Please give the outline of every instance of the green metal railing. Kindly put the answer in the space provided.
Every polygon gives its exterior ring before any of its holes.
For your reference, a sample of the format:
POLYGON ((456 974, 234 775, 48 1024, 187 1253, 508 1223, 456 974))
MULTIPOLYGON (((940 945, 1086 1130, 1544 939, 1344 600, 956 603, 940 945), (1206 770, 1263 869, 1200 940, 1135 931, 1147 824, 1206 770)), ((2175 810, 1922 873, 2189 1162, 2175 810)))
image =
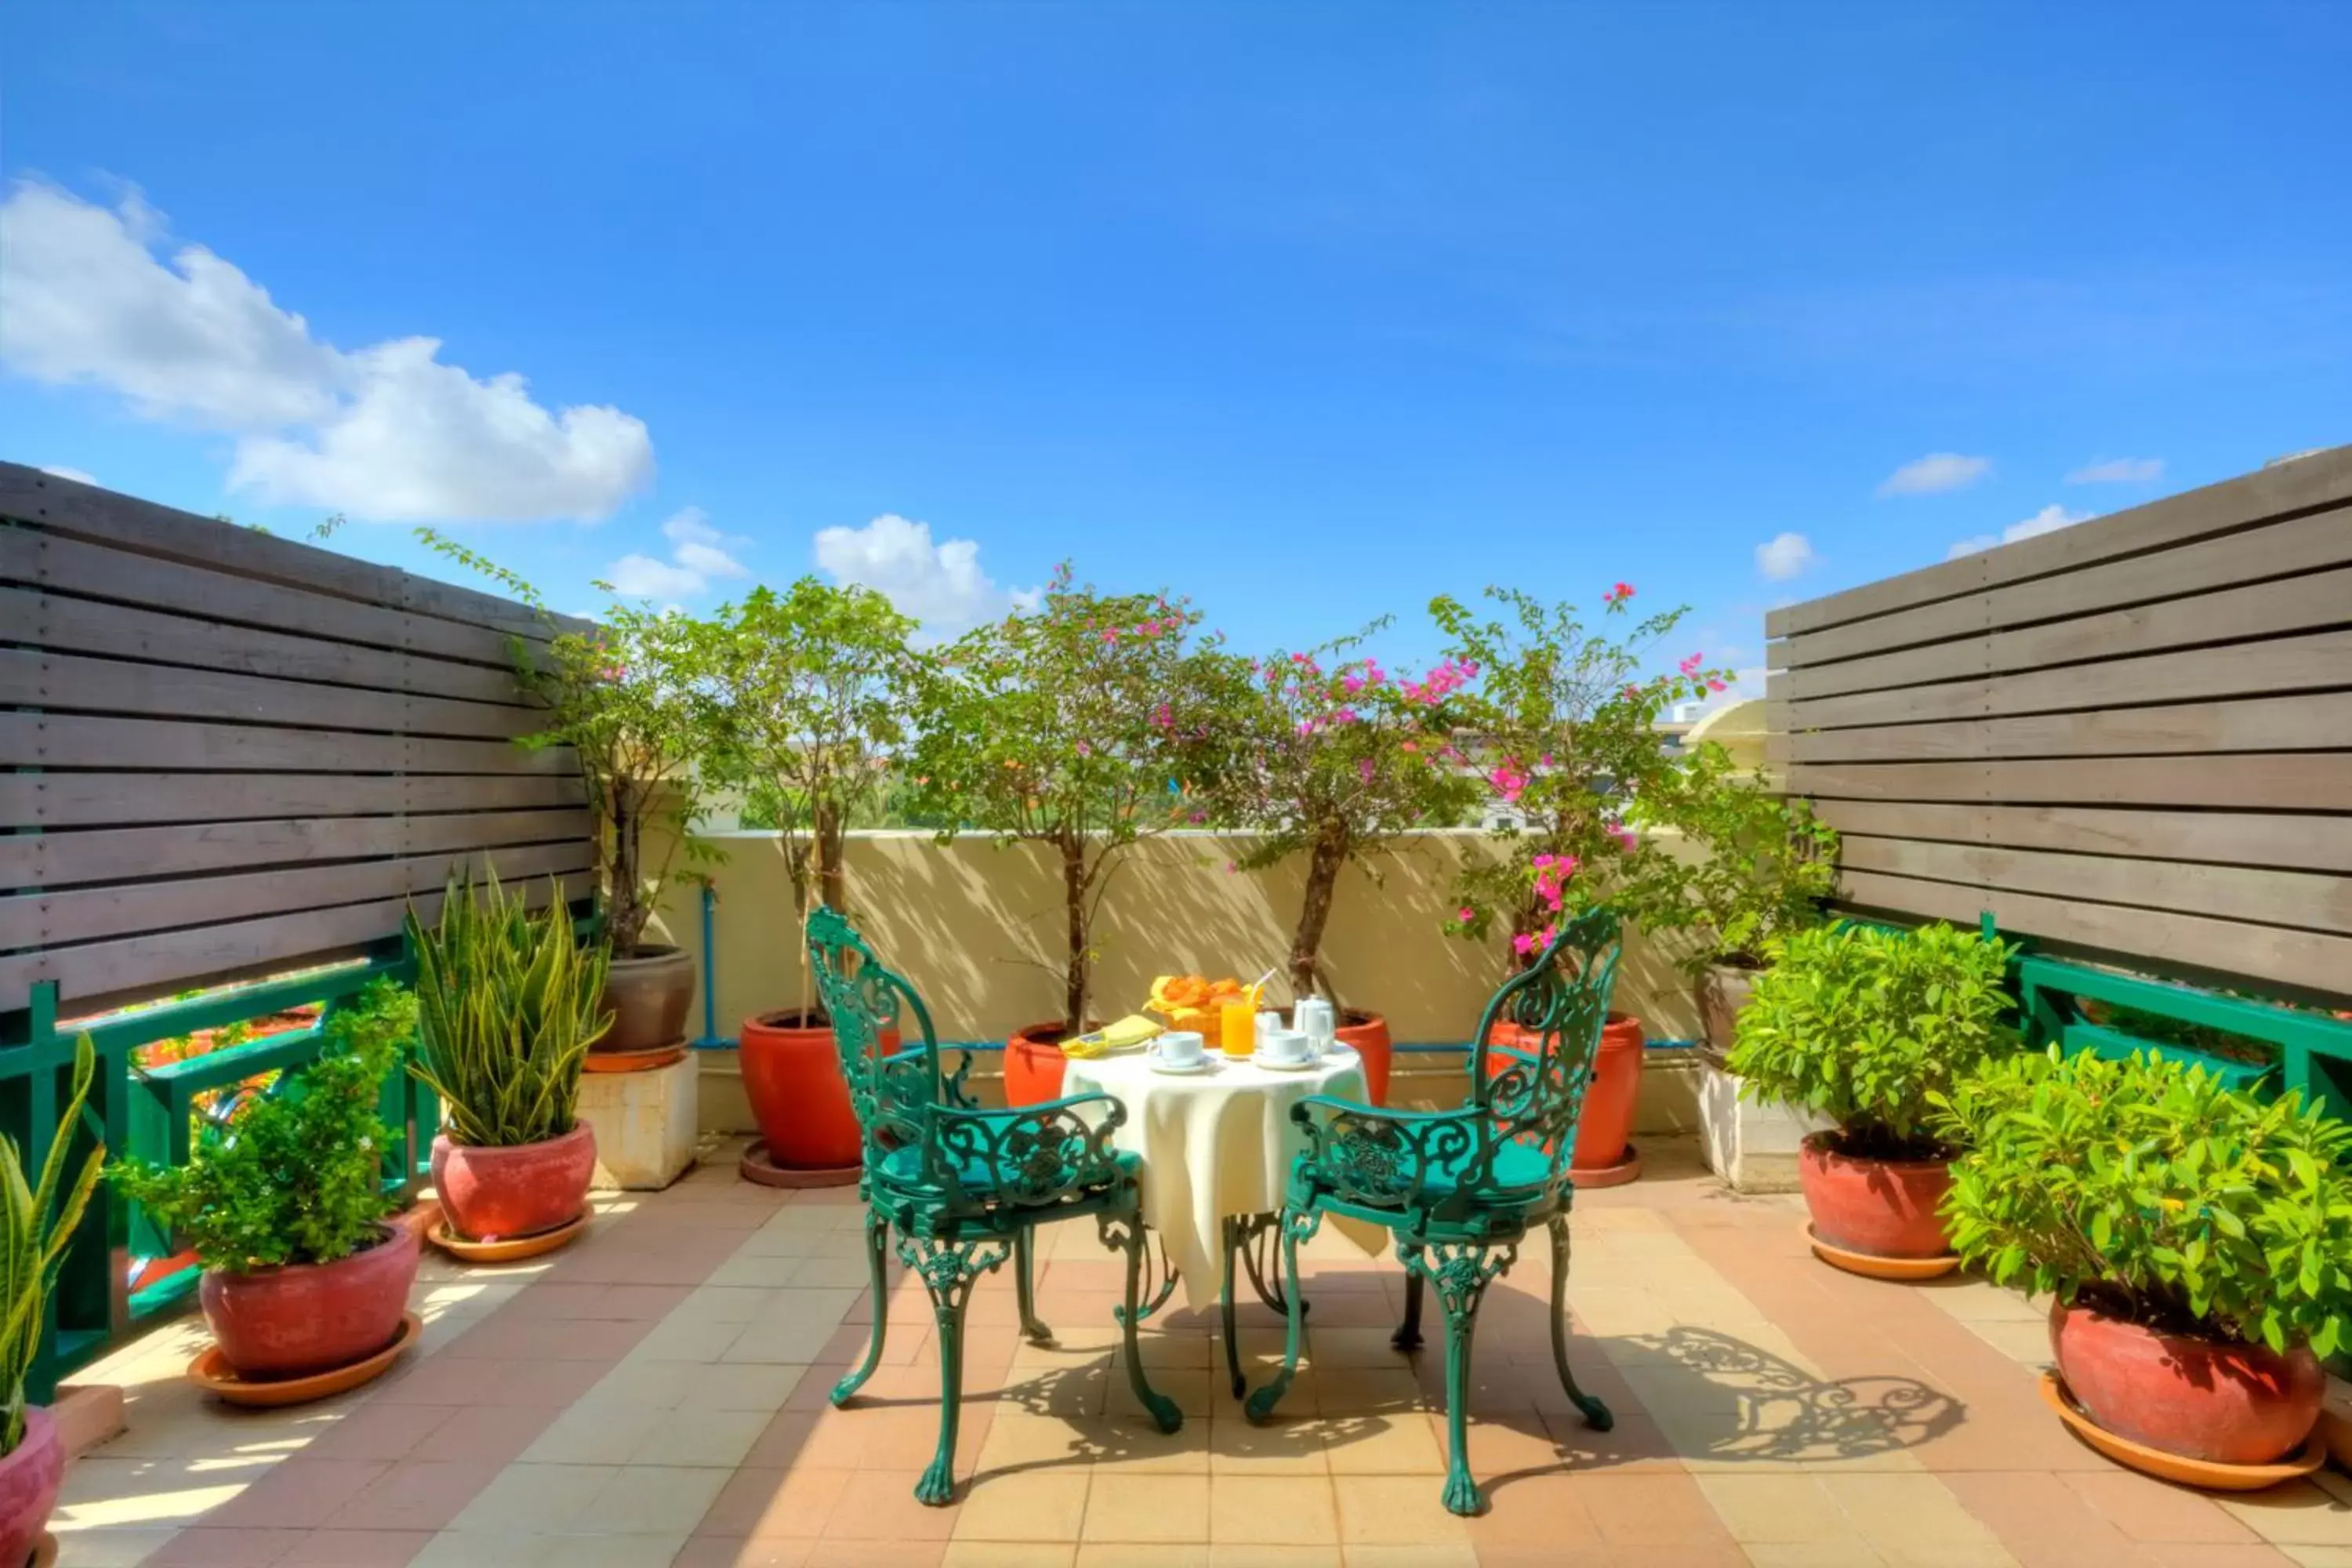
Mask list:
MULTIPOLYGON (((0 1129, 15 1138, 29 1169, 37 1169, 56 1137, 103 1138, 110 1155, 126 1153, 161 1163, 185 1163, 194 1144, 197 1095, 307 1064, 320 1056, 333 1011, 379 977, 411 984, 415 966, 402 942, 394 939, 356 962, 60 1026, 54 985, 35 986, 27 1011, 0 1016, 0 1129), (314 1004, 321 1009, 313 1024, 175 1062, 142 1067, 132 1059, 140 1047, 204 1030, 216 1029, 314 1004), (85 1032, 93 1042, 99 1065, 81 1127, 59 1129, 58 1109, 68 1092, 76 1039, 85 1032)), ((158 1315, 176 1308, 192 1292, 200 1272, 193 1264, 131 1290, 133 1260, 172 1258, 173 1241, 140 1209, 102 1184, 85 1215, 65 1260, 28 1392, 37 1402, 51 1397, 56 1383, 158 1315)), ((436 1097, 406 1073, 404 1065, 384 1082, 381 1115, 394 1135, 383 1157, 385 1187, 405 1199, 426 1177, 440 1110, 436 1097)))

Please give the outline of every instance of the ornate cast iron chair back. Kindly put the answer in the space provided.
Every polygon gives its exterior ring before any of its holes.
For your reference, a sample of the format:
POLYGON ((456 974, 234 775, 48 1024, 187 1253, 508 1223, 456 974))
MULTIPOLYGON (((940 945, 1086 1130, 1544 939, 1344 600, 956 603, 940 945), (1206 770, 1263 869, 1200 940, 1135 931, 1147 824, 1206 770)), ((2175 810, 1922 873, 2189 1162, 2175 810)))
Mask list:
POLYGON ((843 914, 822 905, 810 915, 807 931, 809 954, 820 997, 830 1018, 844 1078, 865 1142, 868 1165, 882 1152, 924 1140, 923 1108, 942 1102, 936 1034, 926 1006, 912 986, 881 962, 843 914), (911 1014, 920 1034, 919 1043, 885 1051, 885 1037, 898 1030, 904 1014, 911 1014))
POLYGON ((1472 1053, 1470 1103, 1486 1110, 1491 1132, 1486 1153, 1507 1142, 1534 1143, 1546 1151, 1553 1182, 1565 1180, 1582 1105, 1603 1027, 1622 948, 1621 921, 1613 910, 1601 907, 1567 922, 1534 964, 1498 988, 1481 1017, 1472 1053), (1514 1044, 1491 1045, 1490 1033, 1497 1023, 1515 1025, 1524 1032, 1514 1044))

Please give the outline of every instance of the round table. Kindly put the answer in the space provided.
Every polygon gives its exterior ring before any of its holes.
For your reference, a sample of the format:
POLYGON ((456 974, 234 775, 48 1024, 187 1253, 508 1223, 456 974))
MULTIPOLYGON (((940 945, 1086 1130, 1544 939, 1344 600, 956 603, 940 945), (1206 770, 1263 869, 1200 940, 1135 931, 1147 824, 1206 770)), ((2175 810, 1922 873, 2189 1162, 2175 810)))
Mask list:
MULTIPOLYGON (((1115 1147, 1139 1154, 1142 1217, 1160 1236, 1184 1289, 1187 1304, 1197 1309, 1216 1305, 1224 1259, 1224 1226, 1229 1217, 1261 1217, 1280 1209, 1294 1157, 1305 1148, 1305 1134, 1290 1119, 1293 1105, 1318 1093, 1366 1103, 1367 1092, 1361 1060, 1354 1050, 1340 1046, 1305 1068, 1278 1070, 1211 1051, 1205 1068, 1191 1075, 1160 1071, 1143 1050, 1066 1063, 1065 1094, 1105 1093, 1126 1107, 1126 1120, 1114 1134, 1115 1147)), ((1371 1256, 1385 1249, 1388 1235, 1381 1228, 1334 1216, 1332 1226, 1371 1256)))

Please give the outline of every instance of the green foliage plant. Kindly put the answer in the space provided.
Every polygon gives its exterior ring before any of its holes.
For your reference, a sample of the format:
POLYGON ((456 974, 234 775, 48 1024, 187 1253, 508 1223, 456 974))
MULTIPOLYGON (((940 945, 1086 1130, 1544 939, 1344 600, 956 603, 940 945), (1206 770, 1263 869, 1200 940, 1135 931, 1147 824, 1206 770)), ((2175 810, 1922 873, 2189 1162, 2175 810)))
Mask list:
POLYGON ((1774 793, 1765 776, 1742 777, 1720 744, 1705 741, 1691 749, 1644 806, 1649 816, 1679 829, 1691 850, 1679 877, 1651 913, 1645 928, 1653 937, 1669 930, 1691 930, 1702 939, 1682 950, 1681 960, 1693 972, 1713 965, 1760 969, 1776 942, 1791 932, 1822 923, 1821 902, 1834 889, 1838 835, 1814 816, 1808 801, 1774 793))
POLYGON ((1449 596, 1433 600, 1430 614, 1448 641, 1444 666, 1471 683, 1448 696, 1446 716, 1459 736, 1446 759, 1478 780, 1507 809, 1493 833, 1496 852, 1465 867, 1449 932, 1475 942, 1507 933, 1521 963, 1541 951, 1559 921, 1606 902, 1630 922, 1646 924, 1682 909, 1688 864, 1643 829, 1692 788, 1654 728, 1672 702, 1725 689, 1724 671, 1706 668, 1696 653, 1671 673, 1643 676, 1657 646, 1687 614, 1680 607, 1631 621, 1632 586, 1620 583, 1602 597, 1601 626, 1589 626, 1572 604, 1549 605, 1516 588, 1486 589, 1501 614, 1486 619, 1449 596))
POLYGON ((415 996, 388 981, 377 980, 350 1003, 331 1012, 321 1027, 326 1045, 315 1061, 282 1075, 270 1092, 248 1094, 225 1121, 204 1122, 187 1163, 175 1166, 125 1158, 112 1173, 118 1193, 141 1205, 210 1268, 236 1274, 291 1264, 330 1264, 373 1245, 395 1202, 384 1186, 384 1163, 393 1138, 379 1117, 383 1091, 416 1031, 415 996))
POLYGON ((1792 932, 1777 940, 1738 1022, 1727 1068, 1744 1079, 1742 1094, 1754 1100, 1801 1105, 1836 1121, 1840 1152, 1856 1157, 1891 1160, 1937 1158, 1948 1151, 1934 1121, 1934 1098, 1990 1058, 2014 1050, 2013 1037, 2001 1019, 2013 1004, 2003 988, 2011 945, 1948 925, 1931 924, 1904 931, 1866 925, 1822 926, 1792 932))
POLYGON ((88 1154, 68 1187, 65 1176, 95 1071, 95 1053, 89 1035, 77 1041, 69 1097, 62 1109, 37 1185, 28 1184, 19 1149, 13 1139, 0 1133, 0 1458, 15 1452, 24 1440, 26 1426, 26 1383, 40 1346, 48 1304, 70 1240, 100 1176, 106 1154, 102 1143, 88 1154))
POLYGON ((2286 1350, 2304 1343, 2324 1358, 2352 1349, 2352 1128, 2292 1092, 2269 1100, 2229 1088, 2210 1070, 2138 1051, 2121 1060, 2053 1048, 1989 1063, 1937 1096, 1937 1124, 1947 1140, 1967 1145, 1944 1207, 1961 1259, 1999 1283, 2042 1292, 2158 1330, 2286 1350))
POLYGON ((1088 1016, 1096 919, 1123 857, 1137 842, 1188 823, 1200 810, 1184 793, 1202 747, 1214 741, 1203 710, 1204 669, 1190 639, 1200 615, 1187 605, 1155 594, 1107 594, 1075 584, 1066 563, 1054 575, 1036 607, 974 628, 928 661, 916 692, 914 748, 905 768, 914 786, 911 808, 939 820, 941 843, 966 826, 992 833, 999 843, 1043 845, 1055 859, 1062 892, 1064 939, 1059 962, 1043 963, 1062 979, 1065 1035, 1080 1032, 1088 1016))
POLYGON ((1381 623, 1306 652, 1277 652, 1261 661, 1217 655, 1210 712, 1220 755, 1205 773, 1202 800, 1212 821, 1255 828, 1258 837, 1235 861, 1237 870, 1256 870, 1302 853, 1307 858, 1304 891, 1286 963, 1293 995, 1339 994, 1321 962, 1321 944, 1342 871, 1352 863, 1377 883, 1381 862, 1413 828, 1451 826, 1472 808, 1481 791, 1476 781, 1444 759, 1450 742, 1444 699, 1454 679, 1444 667, 1420 679, 1384 670, 1378 658, 1358 652, 1381 623))
POLYGON ((476 1147, 512 1147, 551 1140, 572 1131, 585 1054, 614 1021, 602 1004, 608 963, 604 942, 578 943, 557 884, 551 884, 547 907, 534 913, 520 889, 507 893, 493 874, 478 887, 452 875, 436 922, 427 927, 411 908, 405 921, 418 967, 419 1058, 409 1070, 444 1100, 452 1141, 476 1147))
POLYGON ((758 812, 780 829, 798 904, 803 914, 817 901, 847 912, 844 846, 852 821, 880 801, 893 756, 906 740, 915 658, 908 641, 917 624, 873 589, 803 577, 781 593, 761 587, 695 626, 704 646, 696 661, 728 696, 717 710, 717 743, 703 771, 705 778, 746 788, 758 812))
POLYGON ((545 710, 545 722, 517 742, 530 749, 569 748, 575 753, 596 823, 597 868, 611 952, 625 958, 640 952, 647 927, 674 876, 702 876, 698 868, 721 858, 717 847, 690 831, 706 796, 698 759, 719 741, 728 697, 710 659, 714 645, 693 617, 648 605, 614 602, 585 629, 556 620, 533 587, 517 574, 427 528, 416 532, 429 547, 496 582, 543 618, 550 635, 546 642, 509 638, 518 685, 524 696, 545 710))

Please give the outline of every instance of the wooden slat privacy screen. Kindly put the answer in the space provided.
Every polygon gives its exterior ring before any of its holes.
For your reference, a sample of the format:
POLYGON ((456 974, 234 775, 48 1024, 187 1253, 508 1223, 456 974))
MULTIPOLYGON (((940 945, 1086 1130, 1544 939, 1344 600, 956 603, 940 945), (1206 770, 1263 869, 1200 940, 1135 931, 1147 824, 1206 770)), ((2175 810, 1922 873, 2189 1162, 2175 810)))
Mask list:
POLYGON ((1853 908, 1971 923, 1990 910, 2004 930, 2118 961, 2241 977, 2329 998, 2352 994, 2352 446, 2305 456, 2238 479, 1770 614, 1768 758, 1844 837, 1840 896, 1853 908))
POLYGON ((69 1014, 149 998, 199 984, 320 963, 395 937, 409 898, 428 913, 450 868, 467 862, 580 897, 591 884, 591 823, 572 755, 512 744, 538 724, 514 686, 509 637, 542 639, 553 629, 528 606, 18 467, 0 463, 0 1016, 26 1007, 33 984, 53 980, 69 1014))

